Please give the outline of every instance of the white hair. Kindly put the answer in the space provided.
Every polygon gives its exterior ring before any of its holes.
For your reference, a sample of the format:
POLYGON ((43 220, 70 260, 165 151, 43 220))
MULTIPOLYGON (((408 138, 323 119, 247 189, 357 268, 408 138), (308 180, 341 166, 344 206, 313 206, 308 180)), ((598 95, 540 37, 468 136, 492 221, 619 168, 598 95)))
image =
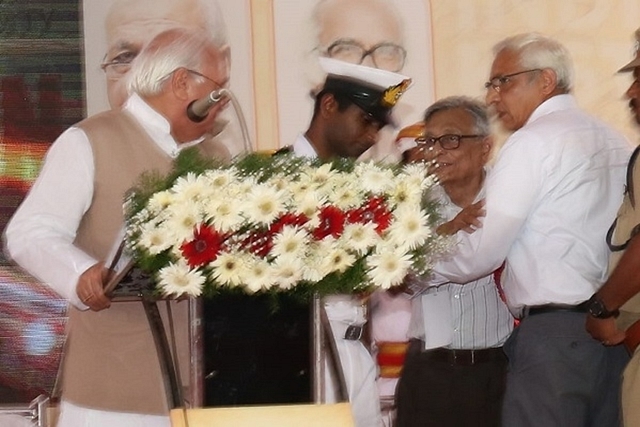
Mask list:
POLYGON ((501 51, 511 51, 518 55, 520 65, 525 69, 552 69, 555 73, 557 77, 557 87, 565 93, 569 93, 572 89, 573 85, 573 67, 571 57, 569 52, 562 44, 555 40, 534 32, 519 34, 505 39, 495 45, 492 52, 497 56, 501 51))
POLYGON ((227 30, 223 15, 217 0, 194 0, 190 3, 183 0, 155 0, 151 2, 135 0, 115 0, 110 7, 105 20, 106 28, 117 27, 120 23, 129 21, 132 16, 141 16, 149 19, 154 18, 160 21, 169 22, 176 20, 177 26, 187 26, 200 28, 208 32, 218 47, 228 44, 227 30), (192 8, 191 14, 199 19, 189 24, 179 21, 171 15, 175 8, 188 8, 192 8))
POLYGON ((128 90, 144 96, 158 95, 162 90, 163 84, 174 71, 180 68, 184 68, 196 71, 200 69, 203 61, 203 53, 219 47, 207 32, 200 30, 193 30, 181 28, 175 28, 161 33, 152 40, 139 55, 134 62, 131 69, 128 84, 128 90))

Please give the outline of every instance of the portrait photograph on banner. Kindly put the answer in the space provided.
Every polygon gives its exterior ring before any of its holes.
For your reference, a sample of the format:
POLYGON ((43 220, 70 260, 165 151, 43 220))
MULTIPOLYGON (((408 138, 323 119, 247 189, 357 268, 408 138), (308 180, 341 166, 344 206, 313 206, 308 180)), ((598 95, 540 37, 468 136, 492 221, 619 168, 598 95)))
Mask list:
MULTIPOLYGON (((395 117, 400 128, 420 120, 425 106, 433 100, 434 92, 430 4, 424 0, 318 0, 306 1, 284 0, 252 0, 254 52, 255 63, 260 64, 254 72, 256 81, 255 88, 257 102, 261 105, 257 122, 260 147, 275 148, 292 144, 295 139, 309 124, 313 110, 314 96, 324 77, 317 58, 323 56, 403 74, 412 79, 412 85, 396 106, 395 117), (271 63, 263 63, 267 57, 271 63)), ((386 141, 364 157, 384 158, 389 156, 392 136, 398 129, 389 128, 382 131, 381 139, 386 141)), ((397 161, 397 153, 390 153, 397 161)))
MULTIPOLYGON (((552 115, 536 108, 560 95, 620 137, 632 150, 639 142, 640 66, 640 4, 638 0, 539 1, 495 0, 0 0, 0 377, 0 427, 3 405, 32 408, 44 398, 59 409, 71 388, 89 409, 106 395, 137 404, 139 399, 112 392, 129 379, 154 391, 135 394, 163 402, 160 411, 114 406, 114 412, 164 416, 165 394, 191 408, 330 403, 355 405, 347 379, 365 365, 369 390, 386 427, 395 425, 400 380, 412 342, 423 341, 425 350, 467 351, 486 350, 453 345, 460 328, 447 321, 459 315, 443 301, 454 294, 437 293, 455 283, 469 249, 469 276, 486 255, 500 253, 499 267, 485 265, 516 328, 534 306, 568 305, 545 294, 543 300, 514 302, 513 290, 524 275, 516 275, 512 253, 529 222, 523 222, 518 236, 495 251, 479 251, 476 239, 494 244, 503 225, 495 213, 514 213, 519 199, 537 184, 515 160, 535 158, 513 149, 537 118, 552 115), (97 323, 120 316, 116 303, 142 301, 160 304, 165 321, 171 305, 181 305, 166 343, 137 340, 145 357, 120 357, 127 349, 119 329, 116 346, 88 326, 80 344, 70 344, 76 313, 97 323), (452 241, 409 248, 414 253, 434 256, 416 276, 416 266, 389 261, 394 277, 376 288, 341 263, 365 275, 377 270, 364 263, 387 249, 392 261, 405 261, 397 247, 371 242, 386 233, 409 247, 417 223, 425 234, 452 241), (157 373, 155 358, 162 352, 179 360, 159 387, 119 368, 93 369, 108 359, 144 373, 131 359, 157 373), (471 181, 462 171, 474 148, 482 148, 472 205, 458 205, 447 191, 453 181, 471 181), (527 56, 505 42, 550 39, 561 44, 563 67, 527 56), (483 115, 475 127, 456 125, 460 118, 437 109, 462 100, 483 115), (552 73, 568 83, 540 96, 541 103, 529 112, 528 96, 552 73), (358 311, 337 333, 332 328, 331 308, 333 304, 358 311), (401 222, 398 198, 434 209, 401 222), (363 357, 346 368, 341 364, 340 339, 363 357), (316 184, 331 174, 332 184, 316 194, 308 191, 307 177, 316 184), (353 287, 314 288, 337 278, 354 281, 353 287), (358 262, 328 247, 335 242, 357 252, 358 262), (311 249, 292 251, 301 235, 315 239, 311 249), (288 254, 289 278, 282 275, 277 250, 288 254), (81 347, 91 364, 67 363, 81 347), (522 177, 531 178, 514 197, 504 197, 522 177), (341 275, 313 277, 333 262, 341 275), (95 310, 89 301, 98 296, 106 302, 95 310), (405 178, 404 170, 420 175, 420 181, 405 178), (397 193, 376 190, 397 184, 397 193), (296 284, 307 293, 286 292, 296 284), (453 228, 467 216, 466 228, 453 228), (357 247, 363 235, 369 247, 357 247), (451 234, 438 228, 450 224, 451 234)), ((606 258, 586 293, 570 303, 581 310, 611 277, 613 247, 604 247, 607 231, 603 226, 599 257, 606 258)), ((627 181, 595 195, 627 200, 632 177, 627 157, 617 163, 627 181)), ((136 331, 157 333, 160 315, 152 322, 138 305, 136 331)), ((526 163, 543 183, 565 169, 526 163)), ((585 208, 579 203, 548 217, 561 222, 585 208)), ((573 255, 583 232, 566 234, 573 255)), ((524 208, 515 217, 530 222, 536 212, 524 208)), ((575 164, 586 168, 600 159, 600 153, 575 164)), ((536 267, 546 250, 526 259, 536 267)), ((585 186, 564 186, 569 197, 585 186)), ((555 233, 541 233, 541 249, 555 233)), ((540 141, 558 148, 546 132, 540 141)), ((613 209, 606 227, 618 223, 613 209)), ((572 265, 559 256, 550 261, 572 265)), ((605 214, 596 206, 586 213, 605 214)))

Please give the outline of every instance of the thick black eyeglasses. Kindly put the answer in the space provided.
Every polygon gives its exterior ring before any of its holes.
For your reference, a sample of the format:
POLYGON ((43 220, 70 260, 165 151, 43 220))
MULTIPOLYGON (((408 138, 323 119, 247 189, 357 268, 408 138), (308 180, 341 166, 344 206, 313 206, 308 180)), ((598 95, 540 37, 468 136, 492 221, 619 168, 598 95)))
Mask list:
POLYGON ((385 42, 377 44, 367 50, 364 46, 354 40, 346 39, 339 39, 330 45, 326 50, 326 54, 328 57, 356 64, 361 64, 367 56, 370 56, 375 67, 389 71, 396 72, 402 69, 405 63, 406 55, 406 51, 402 46, 389 42, 385 42))
POLYGON ((518 72, 492 78, 492 79, 484 84, 486 89, 493 88, 498 94, 501 90, 502 86, 509 82, 511 78, 521 74, 529 73, 539 71, 542 69, 529 69, 531 70, 526 70, 518 72))
POLYGON ((439 142, 441 147, 446 150, 450 150, 457 149, 460 145, 462 139, 469 138, 479 138, 487 136, 485 135, 474 134, 472 135, 466 135, 446 134, 439 137, 420 137, 415 139, 415 140, 419 147, 431 148, 435 146, 436 142, 439 142))

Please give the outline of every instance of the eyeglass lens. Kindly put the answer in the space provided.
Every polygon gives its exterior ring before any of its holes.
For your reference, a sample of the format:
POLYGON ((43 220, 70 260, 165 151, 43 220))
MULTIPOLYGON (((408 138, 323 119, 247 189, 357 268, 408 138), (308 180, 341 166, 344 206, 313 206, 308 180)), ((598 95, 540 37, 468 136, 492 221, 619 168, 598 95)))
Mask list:
POLYGON ((382 43, 374 46, 368 50, 356 42, 343 40, 343 41, 338 40, 331 45, 327 50, 327 55, 332 58, 356 64, 361 64, 367 56, 371 57, 375 67, 389 71, 396 72, 400 70, 404 65, 406 55, 406 51, 403 47, 393 43, 382 43))

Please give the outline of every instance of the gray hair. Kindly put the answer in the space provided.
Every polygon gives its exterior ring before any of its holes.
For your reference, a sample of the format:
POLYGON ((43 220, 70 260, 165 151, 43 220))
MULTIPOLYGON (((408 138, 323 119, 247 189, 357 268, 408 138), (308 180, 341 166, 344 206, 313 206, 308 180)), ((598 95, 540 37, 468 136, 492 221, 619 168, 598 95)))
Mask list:
MULTIPOLYGON (((128 83, 128 90, 144 96, 158 95, 162 90, 164 83, 173 72, 180 68, 197 71, 201 69, 204 53, 211 49, 220 47, 207 31, 176 28, 161 33, 150 42, 135 60, 132 66, 128 83)), ((203 80, 203 77, 195 76, 196 79, 203 80)))
POLYGON ((428 121, 433 115, 439 112, 455 109, 462 109, 470 114, 474 120, 474 133, 481 135, 490 135, 490 125, 489 116, 485 104, 472 98, 465 96, 450 96, 437 101, 428 107, 424 114, 424 122, 428 121))
POLYGON ((573 86, 573 67, 571 57, 569 52, 562 44, 555 40, 537 33, 523 33, 505 39, 495 45, 492 52, 497 56, 501 51, 511 51, 518 55, 520 65, 525 69, 552 69, 555 73, 557 77, 557 88, 561 90, 565 93, 569 93, 573 86))

